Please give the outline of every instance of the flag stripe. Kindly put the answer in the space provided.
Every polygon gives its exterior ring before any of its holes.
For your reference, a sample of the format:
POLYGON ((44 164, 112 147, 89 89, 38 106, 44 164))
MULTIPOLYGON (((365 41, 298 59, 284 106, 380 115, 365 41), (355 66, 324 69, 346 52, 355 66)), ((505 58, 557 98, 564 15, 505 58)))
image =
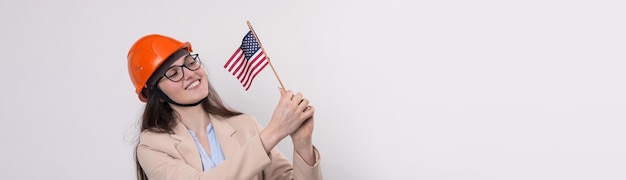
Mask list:
MULTIPOLYGON (((259 70, 253 73, 251 78, 254 79, 261 71, 264 67, 268 64, 267 61, 263 61, 265 62, 260 66, 259 70)), ((246 90, 251 86, 252 82, 251 80, 247 85, 246 88, 246 90)))
POLYGON ((243 63, 243 68, 241 72, 237 78, 243 83, 243 80, 247 77, 247 73, 249 70, 249 64, 248 62, 250 61, 244 61, 247 63, 243 63))
POLYGON ((246 67, 246 62, 247 62, 243 57, 243 55, 239 62, 237 68, 235 70, 236 74, 233 74, 238 78, 243 74, 246 67))
POLYGON ((250 71, 246 73, 247 78, 242 82, 244 86, 246 86, 250 80, 251 74, 252 73, 255 71, 259 63, 264 60, 263 52, 257 52, 259 53, 255 54, 254 59, 250 62, 247 70, 250 71), (262 57, 263 55, 263 58, 260 57, 262 57))
MULTIPOLYGON (((226 68, 230 66, 232 66, 232 64, 231 64, 235 58, 243 54, 242 53, 242 52, 240 48, 238 48, 229 59, 225 65, 224 64, 224 68, 226 68)), ((230 72, 230 69, 229 70, 230 72)))
MULTIPOLYGON (((265 62, 265 57, 264 55, 260 55, 256 57, 256 58, 253 62, 251 66, 251 69, 249 75, 250 73, 250 75, 248 79, 254 78, 250 76, 253 75, 251 74, 257 73, 259 65, 265 62)), ((246 85, 250 83, 247 81, 243 84, 246 85)))
POLYGON ((234 57, 236 58, 236 60, 232 62, 229 69, 228 70, 228 71, 233 73, 234 76, 238 71, 237 69, 241 68, 240 67, 243 62, 244 56, 243 58, 243 54, 244 53, 240 52, 239 51, 238 56, 234 57), (237 68, 236 69, 233 71, 233 68, 237 68))

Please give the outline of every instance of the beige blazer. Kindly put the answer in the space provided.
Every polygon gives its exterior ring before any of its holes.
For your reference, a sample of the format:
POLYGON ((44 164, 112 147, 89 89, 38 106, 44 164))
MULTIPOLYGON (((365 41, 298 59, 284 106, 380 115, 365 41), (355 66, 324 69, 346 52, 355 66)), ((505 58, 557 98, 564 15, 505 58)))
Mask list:
POLYGON ((257 180, 266 179, 272 180, 277 179, 296 179, 300 180, 309 179, 322 179, 319 151, 314 148, 317 163, 310 167, 294 150, 293 157, 293 164, 275 147, 269 154, 265 152, 259 134, 262 128, 254 117, 245 114, 229 118, 222 118, 218 116, 210 116, 219 142, 225 157, 224 161, 214 168, 203 172, 199 152, 193 139, 184 125, 180 122, 175 125, 173 134, 165 133, 156 133, 145 131, 140 134, 139 144, 137 148, 137 157, 141 166, 147 175, 149 179, 160 180, 242 180, 253 179, 257 180))

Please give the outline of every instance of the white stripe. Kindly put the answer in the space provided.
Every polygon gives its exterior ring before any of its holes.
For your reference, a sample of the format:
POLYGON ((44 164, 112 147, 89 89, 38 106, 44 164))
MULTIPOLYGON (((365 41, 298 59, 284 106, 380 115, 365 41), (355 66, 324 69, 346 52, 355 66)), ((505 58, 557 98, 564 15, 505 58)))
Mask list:
POLYGON ((242 55, 243 54, 241 50, 240 53, 237 54, 229 63, 227 67, 228 69, 233 66, 234 66, 234 64, 237 60, 238 59, 242 56, 242 55))

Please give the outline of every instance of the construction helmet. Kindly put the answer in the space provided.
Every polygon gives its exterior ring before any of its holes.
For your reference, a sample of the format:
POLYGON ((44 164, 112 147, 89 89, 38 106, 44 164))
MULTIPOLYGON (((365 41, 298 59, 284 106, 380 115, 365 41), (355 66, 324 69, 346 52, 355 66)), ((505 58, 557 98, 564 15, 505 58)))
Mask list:
POLYGON ((149 34, 136 41, 130 49, 127 56, 128 62, 128 69, 131 81, 135 87, 135 91, 141 101, 146 103, 147 98, 141 91, 148 86, 147 83, 149 79, 152 75, 167 58, 179 50, 185 48, 190 52, 192 52, 192 45, 188 42, 184 42, 184 43, 170 37, 158 34, 149 34))

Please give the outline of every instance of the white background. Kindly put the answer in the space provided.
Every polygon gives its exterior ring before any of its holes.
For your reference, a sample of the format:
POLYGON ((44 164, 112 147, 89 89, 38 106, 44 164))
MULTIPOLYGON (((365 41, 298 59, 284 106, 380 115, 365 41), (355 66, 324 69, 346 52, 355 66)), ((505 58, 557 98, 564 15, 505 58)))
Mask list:
MULTIPOLYGON (((211 80, 224 100, 233 108, 256 116, 261 124, 266 125, 279 96, 278 83, 269 66, 260 74, 249 91, 244 91, 239 82, 221 67, 238 46, 247 30, 246 19, 251 21, 286 87, 304 93, 317 108, 314 142, 321 152, 325 179, 388 179, 463 180, 590 179, 599 180, 626 179, 626 4, 617 0, 570 1, 546 0, 505 1, 474 0, 414 1, 407 0, 347 1, 197 1, 145 0, 139 1, 3 0, 0 4, 1 89, 0 98, 0 179, 135 179, 132 153, 137 132, 136 125, 144 105, 136 97, 128 75, 126 53, 136 39, 150 33, 159 33, 192 43, 195 51, 201 55, 211 80)), ((287 139, 278 147, 291 157, 291 142, 287 139)))

